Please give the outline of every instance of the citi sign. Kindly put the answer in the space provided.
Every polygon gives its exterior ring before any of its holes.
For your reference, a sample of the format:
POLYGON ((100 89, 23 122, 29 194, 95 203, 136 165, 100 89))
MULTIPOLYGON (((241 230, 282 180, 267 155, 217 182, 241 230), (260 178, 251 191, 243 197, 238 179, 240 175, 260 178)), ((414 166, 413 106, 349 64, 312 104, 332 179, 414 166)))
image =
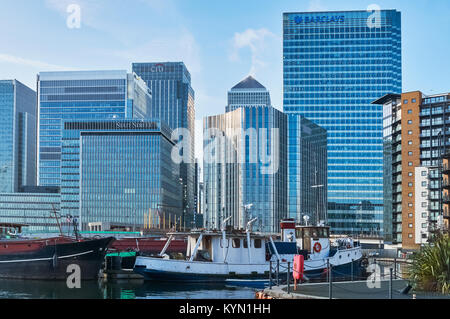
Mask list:
POLYGON ((162 64, 157 64, 153 66, 150 69, 151 72, 154 73, 160 73, 164 72, 164 65, 162 64))
POLYGON ((296 24, 300 24, 321 23, 343 23, 345 19, 345 16, 324 16, 310 17, 306 17, 296 16, 294 20, 296 24))

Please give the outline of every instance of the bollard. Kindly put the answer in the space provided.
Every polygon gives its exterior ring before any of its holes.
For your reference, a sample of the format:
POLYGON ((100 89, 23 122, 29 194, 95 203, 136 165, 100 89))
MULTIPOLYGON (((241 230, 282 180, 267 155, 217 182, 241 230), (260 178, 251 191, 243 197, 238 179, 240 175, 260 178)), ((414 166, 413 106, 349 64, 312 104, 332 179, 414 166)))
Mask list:
POLYGON ((351 264, 351 280, 353 283, 354 279, 354 264, 353 266, 354 261, 352 257, 351 264))
POLYGON ((394 276, 396 280, 397 278, 397 258, 394 258, 394 276))
POLYGON ((390 274, 389 291, 389 299, 393 299, 393 292, 392 294, 393 290, 393 270, 392 268, 388 269, 390 270, 390 274))
POLYGON ((290 294, 290 262, 288 262, 287 265, 288 269, 287 267, 287 293, 290 294))
POLYGON ((271 291, 272 287, 272 261, 269 262, 270 267, 269 274, 269 288, 271 291))
POLYGON ((281 285, 279 283, 279 276, 280 262, 278 259, 277 262, 276 278, 277 286, 281 285))
POLYGON ((328 274, 329 278, 329 299, 333 299, 332 294, 332 266, 330 264, 329 258, 327 261, 328 274))

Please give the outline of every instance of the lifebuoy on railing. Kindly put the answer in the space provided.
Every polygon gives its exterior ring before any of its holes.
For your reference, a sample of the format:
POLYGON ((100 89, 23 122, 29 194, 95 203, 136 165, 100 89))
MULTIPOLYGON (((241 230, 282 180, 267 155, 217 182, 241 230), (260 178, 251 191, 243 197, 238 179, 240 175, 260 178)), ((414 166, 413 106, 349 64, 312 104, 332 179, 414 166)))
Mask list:
POLYGON ((322 248, 321 244, 318 242, 317 241, 314 245, 313 250, 314 248, 314 252, 319 253, 321 252, 322 248))

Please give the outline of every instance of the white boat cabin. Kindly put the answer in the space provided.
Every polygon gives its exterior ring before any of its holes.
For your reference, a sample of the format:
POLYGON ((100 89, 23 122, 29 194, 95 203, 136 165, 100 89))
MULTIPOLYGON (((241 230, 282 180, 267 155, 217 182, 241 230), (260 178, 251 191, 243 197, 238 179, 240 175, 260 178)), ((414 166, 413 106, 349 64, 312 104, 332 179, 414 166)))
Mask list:
POLYGON ((330 250, 330 227, 326 226, 304 226, 296 225, 294 219, 288 219, 281 222, 282 237, 283 241, 296 242, 299 250, 309 253, 312 259, 325 258, 329 256, 330 250))
MULTIPOLYGON (((210 231, 194 231, 189 233, 175 233, 171 234, 168 242, 172 240, 173 236, 187 236, 187 249, 186 256, 188 260, 193 261, 238 264, 260 264, 266 262, 266 254, 265 237, 261 235, 247 233, 239 231, 226 232, 210 231)), ((164 255, 164 249, 160 255, 164 255)))

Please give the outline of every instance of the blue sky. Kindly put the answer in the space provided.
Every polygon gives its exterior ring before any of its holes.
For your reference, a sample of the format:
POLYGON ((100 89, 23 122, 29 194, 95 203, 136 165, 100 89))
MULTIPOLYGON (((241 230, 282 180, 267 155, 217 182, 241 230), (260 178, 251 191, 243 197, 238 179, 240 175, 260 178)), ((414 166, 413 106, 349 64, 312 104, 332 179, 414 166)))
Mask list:
POLYGON ((251 73, 270 90, 274 106, 282 110, 282 13, 294 11, 365 10, 371 4, 376 3, 383 9, 396 9, 402 11, 403 61, 403 90, 407 91, 420 89, 427 94, 450 92, 450 83, 448 75, 450 68, 450 24, 448 16, 450 9, 450 0, 373 0, 369 1, 353 0, 231 0, 224 1, 210 0, 1 0, 0 26, 0 79, 15 78, 34 88, 37 72, 50 70, 125 69, 131 71, 131 62, 172 61, 184 61, 192 74, 192 84, 196 92, 196 117, 199 121, 205 116, 224 112, 227 91, 244 77, 251 73), (67 6, 74 3, 81 6, 81 29, 71 29, 67 27, 67 6))

